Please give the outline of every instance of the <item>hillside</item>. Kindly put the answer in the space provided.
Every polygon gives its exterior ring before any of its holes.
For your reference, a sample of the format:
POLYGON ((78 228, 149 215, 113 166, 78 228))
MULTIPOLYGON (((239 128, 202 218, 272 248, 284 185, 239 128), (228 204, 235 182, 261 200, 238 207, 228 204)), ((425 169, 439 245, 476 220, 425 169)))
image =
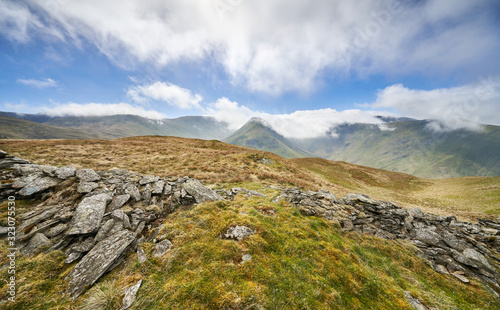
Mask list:
POLYGON ((82 131, 73 129, 51 126, 7 116, 0 115, 0 139, 79 139, 96 138, 98 135, 82 131))
POLYGON ((257 118, 253 118, 229 137, 223 141, 227 143, 238 145, 260 150, 271 152, 286 158, 308 157, 310 154, 296 146, 271 128, 263 123, 263 121, 257 118))
MULTIPOLYGON (((132 183, 139 190, 137 200, 131 200, 111 216, 104 214, 102 224, 129 216, 133 227, 144 217, 151 224, 143 226, 141 250, 125 252, 124 260, 110 272, 100 277, 94 285, 81 286, 84 290, 79 299, 71 300, 71 292, 80 293, 80 279, 74 270, 93 262, 91 254, 67 264, 65 251, 58 250, 32 255, 20 255, 16 261, 18 275, 16 303, 5 303, 6 285, 0 282, 1 307, 7 309, 116 309, 120 307, 125 289, 143 280, 131 309, 284 309, 411 309, 410 300, 431 309, 497 309, 500 304, 469 267, 465 267, 469 284, 463 283, 454 275, 437 273, 417 253, 427 253, 427 246, 418 248, 409 240, 390 240, 359 233, 368 220, 406 214, 411 210, 398 209, 389 203, 351 195, 341 201, 319 188, 328 190, 340 198, 351 192, 370 194, 375 199, 392 200, 392 195, 408 202, 405 206, 414 207, 420 204, 411 195, 429 189, 447 189, 427 208, 438 210, 452 192, 465 202, 470 200, 475 209, 462 209, 462 204, 451 205, 444 215, 456 214, 494 218, 498 212, 500 178, 466 178, 452 184, 444 180, 426 180, 404 174, 319 159, 285 159, 273 154, 213 141, 165 137, 135 137, 113 140, 1 140, 0 149, 40 164, 95 169, 99 173, 77 172, 77 177, 71 177, 75 170, 36 166, 27 169, 2 171, 2 191, 15 184, 4 178, 15 173, 52 173, 63 178, 52 191, 35 187, 19 192, 16 201, 17 212, 57 210, 47 214, 46 223, 58 224, 65 205, 83 208, 85 197, 100 197, 109 193, 118 196, 123 185, 133 197, 132 183), (250 228, 246 236, 233 241, 229 230, 238 226, 250 228), (492 201, 497 209, 481 210, 483 195, 492 201), (227 197, 222 201, 202 201, 213 193, 227 197), (155 190, 160 181, 169 183, 168 191, 155 190), (352 219, 353 231, 345 224, 345 215, 352 219), (371 205, 390 213, 372 213, 371 205), (163 245, 168 245, 161 256, 154 256, 163 245), (200 185, 193 179, 200 179, 207 188, 200 185), (42 193, 32 195, 33 189, 42 193), (331 218, 325 211, 334 212, 331 218)), ((431 223, 452 232, 455 226, 445 226, 439 217, 413 211, 415 227, 431 223)), ((0 226, 6 225, 7 202, 0 203, 0 226)), ((0 264, 7 264, 7 246, 0 246, 0 264)), ((106 250, 105 240, 96 243, 90 253, 106 250)), ((43 231, 44 224, 36 224, 23 232, 33 235, 32 231, 43 231)), ((22 227, 32 223, 29 216, 19 216, 22 227)), ((128 237, 130 233, 125 229, 108 238, 128 237)), ((61 240, 48 233, 51 243, 61 240)), ((114 262, 100 259, 98 263, 107 265, 114 262)), ((71 239, 75 246, 89 246, 71 239)), ((439 261, 439 257, 425 256, 429 260, 439 261)), ((456 225, 471 225, 463 222, 452 222, 456 225)), ((108 268, 95 266, 96 271, 108 268)), ((73 226, 77 219, 66 223, 73 226)), ((126 239, 116 239, 118 245, 126 239)), ((0 275, 8 275, 5 268, 0 275)), ((495 269, 497 264, 489 258, 495 269)))
POLYGON ((371 167, 408 173, 417 176, 426 178, 468 176, 500 176, 500 126, 485 126, 484 131, 459 130, 444 132, 436 132, 427 128, 429 121, 405 120, 385 123, 386 129, 381 129, 378 125, 364 124, 343 125, 335 129, 336 136, 329 136, 299 141, 295 141, 298 145, 317 156, 333 160, 339 160, 371 167))

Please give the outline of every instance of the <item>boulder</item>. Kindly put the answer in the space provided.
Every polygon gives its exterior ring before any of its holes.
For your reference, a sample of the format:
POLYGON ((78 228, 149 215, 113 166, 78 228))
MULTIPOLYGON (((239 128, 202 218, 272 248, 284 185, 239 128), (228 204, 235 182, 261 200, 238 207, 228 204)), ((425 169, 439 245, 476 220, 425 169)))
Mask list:
POLYGON ((165 254, 171 249, 172 245, 171 241, 170 241, 166 239, 156 244, 155 249, 153 252, 153 256, 157 257, 161 257, 165 254))
POLYGON ((230 239, 239 241, 246 237, 250 236, 256 233, 255 232, 255 231, 245 226, 236 226, 234 227, 230 227, 226 232, 222 234, 222 238, 225 239, 230 239))
POLYGON ((93 182, 82 182, 78 185, 77 190, 77 192, 82 194, 89 193, 93 190, 99 187, 99 186, 97 183, 93 182))
POLYGON ((52 187, 56 186, 60 182, 58 179, 50 177, 44 177, 42 178, 38 178, 33 181, 24 187, 19 191, 19 195, 24 196, 31 196, 38 193, 42 192, 52 187))
POLYGON ((131 196, 128 194, 123 194, 125 195, 121 195, 115 196, 109 205, 107 209, 108 212, 111 212, 117 209, 119 209, 125 205, 130 198, 131 196))
POLYGON ((142 197, 140 192, 138 188, 134 184, 130 183, 127 183, 126 187, 125 185, 125 194, 127 194, 136 201, 136 202, 141 200, 142 197))
POLYGON ((80 203, 76 209, 75 214, 72 220, 70 228, 67 233, 68 235, 87 234, 97 232, 100 226, 102 218, 104 214, 106 207, 107 203, 111 200, 111 195, 104 193, 84 198, 80 203))
POLYGON ((479 268, 481 269, 485 269, 491 272, 496 272, 493 268, 482 254, 471 248, 467 248, 469 249, 466 249, 462 252, 463 256, 473 263, 479 268))
POLYGON ((184 183, 182 184, 182 188, 189 194, 194 197, 194 198, 198 204, 205 201, 214 201, 221 200, 221 197, 209 188, 203 185, 199 180, 193 179, 189 179, 184 183))
POLYGON ((76 175, 80 180, 82 182, 91 182, 98 181, 102 178, 92 169, 78 169, 80 170, 76 170, 76 175))
POLYGON ((420 229, 416 229, 415 232, 415 239, 416 239, 426 244, 430 245, 434 245, 438 243, 441 239, 441 236, 433 231, 427 228, 422 228, 420 229))
POLYGON ((40 249, 51 244, 50 240, 43 234, 41 233, 36 233, 30 240, 27 246, 22 249, 22 253, 26 255, 28 255, 36 252, 40 249))
POLYGON ((141 279, 134 285, 130 287, 125 290, 125 295, 123 299, 122 306, 120 309, 123 310, 129 309, 135 300, 137 292, 139 289, 142 283, 142 279, 141 279))
POLYGON ((76 170, 76 168, 72 167, 59 167, 55 172, 56 177, 57 177, 60 179, 66 179, 75 176, 76 170))
POLYGON ((135 234, 127 230, 123 230, 103 240, 95 245, 93 249, 85 255, 82 259, 67 276, 69 291, 73 298, 78 298, 85 290, 89 288, 109 269, 115 264, 128 249, 135 239, 135 234))

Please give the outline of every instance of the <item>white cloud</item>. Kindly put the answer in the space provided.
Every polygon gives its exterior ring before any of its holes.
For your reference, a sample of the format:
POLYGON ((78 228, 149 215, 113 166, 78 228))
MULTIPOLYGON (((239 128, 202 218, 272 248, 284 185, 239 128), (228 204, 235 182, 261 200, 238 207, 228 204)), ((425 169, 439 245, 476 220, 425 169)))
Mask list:
POLYGON ((136 62, 147 63, 160 67, 174 62, 213 59, 222 65, 235 85, 245 87, 252 91, 278 94, 288 91, 310 92, 316 88, 323 75, 334 76, 349 74, 396 74, 415 73, 452 75, 457 72, 470 72, 479 75, 498 65, 496 53, 500 47, 500 34, 495 14, 496 0, 474 0, 452 1, 432 0, 421 2, 400 0, 382 1, 363 0, 357 1, 324 0, 308 1, 270 0, 266 2, 221 0, 175 0, 167 1, 113 0, 61 1, 29 0, 31 10, 12 1, 0 0, 1 7, 8 7, 0 15, 0 25, 7 25, 1 33, 13 40, 24 41, 43 33, 60 38, 64 32, 64 40, 78 44, 82 37, 96 46, 100 51, 118 64, 125 67, 136 62))
POLYGON ((435 130, 444 130, 464 128, 476 129, 479 128, 477 123, 500 125, 500 79, 495 78, 491 77, 480 79, 479 82, 456 87, 427 90, 410 89, 400 84, 393 85, 379 91, 375 103, 370 106, 373 108, 391 108, 403 115, 420 119, 430 119, 439 121, 440 124, 434 123, 429 127, 435 130))
POLYGON ((393 114, 385 112, 365 111, 354 109, 350 110, 338 111, 334 109, 326 109, 297 111, 290 114, 270 114, 256 111, 225 98, 221 98, 207 109, 209 115, 215 117, 217 120, 227 122, 231 130, 236 130, 245 124, 250 118, 255 117, 262 119, 272 128, 280 134, 286 137, 293 138, 310 138, 324 135, 331 129, 339 125, 347 123, 351 124, 356 123, 364 123, 381 124, 382 122, 376 115, 383 115, 388 116, 393 114))
POLYGON ((15 104, 7 102, 4 103, 4 107, 9 111, 16 112, 23 112, 27 110, 28 108, 26 102, 22 101, 21 103, 15 104))
POLYGON ((127 92, 127 95, 134 101, 140 103, 148 102, 150 100, 163 101, 170 105, 183 109, 200 108, 199 104, 203 98, 200 94, 194 94, 189 90, 170 83, 162 82, 157 81, 157 82, 147 85, 130 87, 127 92))
POLYGON ((42 89, 43 88, 57 87, 58 83, 52 79, 48 78, 44 79, 39 79, 41 80, 32 79, 17 79, 17 83, 18 83, 42 89))
POLYGON ((153 110, 146 110, 142 107, 133 106, 127 103, 87 103, 85 104, 71 103, 65 104, 58 104, 52 107, 41 107, 40 109, 42 113, 54 116, 99 116, 122 115, 126 114, 135 115, 150 119, 161 119, 166 118, 166 115, 153 110))

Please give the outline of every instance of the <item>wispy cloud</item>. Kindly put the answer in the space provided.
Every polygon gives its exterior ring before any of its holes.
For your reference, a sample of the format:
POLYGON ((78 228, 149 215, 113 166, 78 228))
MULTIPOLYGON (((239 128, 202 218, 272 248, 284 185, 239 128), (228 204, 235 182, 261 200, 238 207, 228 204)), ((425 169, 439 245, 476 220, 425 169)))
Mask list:
POLYGON ((380 124, 383 122, 375 116, 380 115, 390 116, 395 114, 386 112, 370 111, 364 111, 355 109, 340 111, 333 109, 323 109, 298 111, 288 114, 270 114, 252 110, 246 106, 237 103, 226 98, 221 98, 207 108, 209 115, 214 117, 229 124, 230 129, 235 130, 244 125, 250 118, 255 117, 262 119, 270 126, 280 134, 286 137, 293 138, 311 138, 326 135, 328 131, 342 124, 365 123, 380 124))
POLYGON ((57 104, 52 107, 40 107, 41 112, 53 116, 99 116, 122 115, 128 114, 135 115, 150 119, 161 119, 166 118, 166 115, 153 110, 147 110, 139 106, 134 106, 127 103, 87 103, 85 104, 71 103, 65 104, 57 104))
POLYGON ((139 86, 133 86, 128 89, 127 94, 134 102, 141 103, 147 102, 151 100, 161 101, 173 106, 183 109, 201 108, 200 103, 204 98, 198 94, 194 94, 189 90, 170 83, 158 81, 150 84, 139 86))
POLYGON ((55 80, 48 78, 44 79, 39 79, 41 80, 33 79, 17 79, 17 83, 23 84, 28 86, 35 87, 40 89, 47 88, 56 87, 59 85, 58 84, 55 80))
POLYGON ((277 0, 263 2, 247 1, 227 1, 183 0, 161 1, 118 0, 100 1, 96 0, 64 2, 39 0, 29 0, 29 7, 12 1, 0 0, 3 9, 0 14, 0 31, 13 40, 25 41, 43 34, 69 42, 85 38, 118 65, 127 66, 132 62, 150 63, 157 67, 181 61, 198 61, 210 58, 221 64, 234 84, 255 92, 278 94, 289 91, 309 92, 315 89, 325 73, 328 77, 342 75, 397 74, 418 73, 451 76, 458 72, 473 72, 476 76, 492 71, 492 61, 500 47, 496 2, 489 0, 459 1, 374 1, 370 0, 350 1, 319 0, 314 2, 277 0), (40 11, 46 18, 40 20, 40 11))

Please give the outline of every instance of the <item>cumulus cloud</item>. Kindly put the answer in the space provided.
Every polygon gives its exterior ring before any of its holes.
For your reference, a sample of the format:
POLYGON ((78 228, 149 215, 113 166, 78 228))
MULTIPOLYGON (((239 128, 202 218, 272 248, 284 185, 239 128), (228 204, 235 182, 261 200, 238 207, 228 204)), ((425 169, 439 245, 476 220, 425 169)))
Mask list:
POLYGON ((478 82, 456 87, 427 90, 410 89, 400 84, 390 86, 378 92, 376 101, 370 106, 373 108, 390 108, 395 110, 402 115, 408 116, 421 119, 430 119, 439 121, 439 123, 434 123, 429 126, 435 130, 452 130, 462 128, 479 129, 478 123, 500 125, 500 79, 491 77, 480 79, 478 82))
POLYGON ((189 90, 170 83, 162 82, 157 81, 151 84, 140 86, 133 86, 128 89, 127 94, 133 101, 140 103, 148 102, 150 100, 162 101, 168 104, 182 109, 201 108, 199 104, 204 98, 198 94, 194 94, 189 90))
POLYGON ((234 84, 256 92, 276 94, 289 91, 307 92, 314 91, 323 75, 332 76, 348 74, 390 74, 422 72, 428 74, 451 74, 465 71, 480 74, 491 69, 491 59, 496 59, 496 52, 500 47, 500 35, 495 14, 497 3, 493 0, 444 1, 440 0, 414 1, 395 0, 387 1, 360 0, 356 1, 324 0, 306 1, 270 0, 265 2, 221 0, 179 0, 163 1, 117 0, 101 1, 95 0, 63 2, 40 0, 27 0, 29 7, 12 1, 0 0, 3 8, 0 17, 1 32, 12 40, 25 41, 42 33, 70 42, 89 41, 113 61, 125 67, 136 62, 153 64, 160 67, 174 62, 212 59, 221 64, 234 84))
POLYGON ((58 104, 52 107, 41 107, 40 110, 45 114, 53 116, 99 116, 122 115, 128 114, 135 115, 150 119, 161 119, 166 118, 166 115, 153 110, 147 110, 142 107, 134 106, 127 103, 88 103, 84 104, 74 103, 68 103, 66 104, 58 104))
POLYGON ((48 78, 44 79, 39 79, 41 80, 33 79, 17 79, 17 83, 23 84, 29 86, 35 87, 40 89, 44 88, 57 87, 58 83, 52 79, 48 78))
POLYGON ((376 115, 382 115, 389 116, 394 114, 385 112, 365 111, 355 109, 340 111, 333 109, 323 109, 298 111, 288 114, 272 114, 256 111, 225 98, 221 98, 207 108, 209 115, 214 117, 218 120, 228 123, 230 129, 236 130, 245 124, 250 118, 255 117, 264 120, 265 124, 269 126, 283 136, 291 138, 311 138, 325 135, 331 129, 342 124, 364 123, 381 124, 382 122, 376 115))

